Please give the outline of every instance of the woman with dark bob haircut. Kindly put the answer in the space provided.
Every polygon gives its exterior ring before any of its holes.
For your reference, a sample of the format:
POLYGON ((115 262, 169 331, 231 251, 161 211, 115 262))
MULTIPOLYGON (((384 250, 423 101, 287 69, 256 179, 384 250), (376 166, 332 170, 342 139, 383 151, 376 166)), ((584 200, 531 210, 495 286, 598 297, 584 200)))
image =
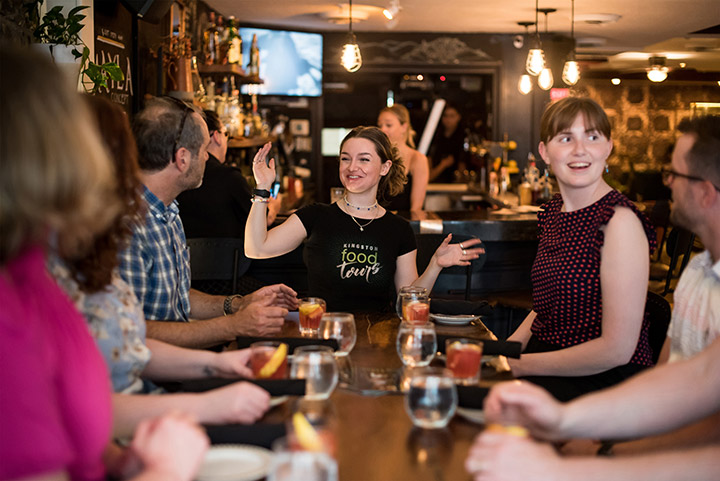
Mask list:
MULTIPOLYGON (((340 147, 339 176, 345 189, 343 198, 330 205, 314 204, 300 209, 285 222, 268 232, 265 223, 265 198, 256 194, 246 227, 245 246, 247 256, 253 258, 270 258, 290 252, 305 241, 304 256, 308 272, 309 295, 325 298, 329 310, 388 310, 400 287, 414 285, 431 289, 442 268, 454 265, 466 265, 484 251, 480 248, 471 249, 479 240, 467 241, 463 244, 450 244, 451 234, 446 238, 436 251, 423 275, 418 277, 416 265, 416 247, 414 234, 408 222, 384 209, 377 201, 384 195, 394 196, 402 191, 406 178, 403 163, 386 134, 376 127, 356 127, 343 140, 340 147)), ((258 189, 269 189, 275 177, 275 159, 265 162, 271 144, 267 144, 255 155, 253 169, 258 189)))
POLYGON ((610 187, 603 178, 613 146, 609 119, 600 106, 589 98, 567 97, 549 105, 542 116, 539 152, 556 177, 560 192, 539 211, 539 247, 532 271, 533 293, 533 310, 509 339, 523 343, 524 350, 521 359, 509 361, 514 375, 543 386, 562 401, 616 384, 653 364, 648 338, 649 323, 644 314, 649 268, 649 256, 656 244, 654 229, 645 216, 624 196, 610 187))

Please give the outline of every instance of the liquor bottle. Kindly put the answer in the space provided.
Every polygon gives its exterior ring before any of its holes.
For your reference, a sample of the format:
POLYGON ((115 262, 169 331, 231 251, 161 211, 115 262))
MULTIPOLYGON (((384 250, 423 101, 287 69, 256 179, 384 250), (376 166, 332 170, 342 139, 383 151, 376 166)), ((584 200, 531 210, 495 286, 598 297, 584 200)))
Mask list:
POLYGON ((253 37, 250 50, 250 57, 248 65, 248 75, 253 76, 259 76, 259 64, 260 60, 259 49, 257 43, 257 34, 253 34, 253 37))
POLYGON ((227 60, 229 64, 236 64, 242 67, 242 38, 239 36, 234 15, 229 17, 229 24, 226 31, 227 33, 226 39, 227 43, 227 60))
POLYGON ((227 30, 224 25, 224 19, 221 15, 217 17, 217 34, 216 53, 215 64, 227 64, 227 41, 226 43, 227 30))
POLYGON ((208 17, 210 23, 207 29, 203 33, 203 44, 204 64, 211 65, 216 63, 220 40, 219 35, 215 21, 216 21, 215 14, 214 12, 210 12, 208 17))

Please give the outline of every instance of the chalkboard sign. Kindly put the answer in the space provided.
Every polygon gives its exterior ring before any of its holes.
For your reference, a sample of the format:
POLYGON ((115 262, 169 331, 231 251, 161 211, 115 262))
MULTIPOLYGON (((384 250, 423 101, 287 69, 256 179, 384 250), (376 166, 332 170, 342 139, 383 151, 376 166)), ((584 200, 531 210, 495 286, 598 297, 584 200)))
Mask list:
POLYGON ((105 96, 125 109, 128 114, 132 114, 133 98, 133 55, 132 30, 133 14, 120 2, 95 2, 94 20, 95 48, 94 54, 96 63, 114 62, 121 68, 126 80, 119 82, 108 80, 108 89, 102 88, 98 91, 98 95, 105 96))

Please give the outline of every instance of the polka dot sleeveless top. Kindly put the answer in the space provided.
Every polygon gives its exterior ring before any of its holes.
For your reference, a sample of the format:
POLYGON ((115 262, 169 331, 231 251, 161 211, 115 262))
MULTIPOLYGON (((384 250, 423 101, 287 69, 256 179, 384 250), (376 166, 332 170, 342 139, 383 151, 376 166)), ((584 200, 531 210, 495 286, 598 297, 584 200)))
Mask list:
MULTIPOLYGON (((600 275, 600 255, 605 236, 601 229, 611 218, 617 205, 631 208, 641 220, 648 239, 651 253, 656 247, 655 231, 651 223, 625 196, 613 190, 595 203, 583 209, 571 212, 562 212, 563 202, 559 194, 549 201, 538 214, 538 233, 539 243, 538 252, 532 269, 533 301, 537 316, 531 328, 532 333, 540 340, 562 348, 566 348, 601 336, 602 306, 600 275)), ((648 341, 649 320, 644 318, 638 344, 630 363, 647 366, 652 365, 651 351, 648 341)))

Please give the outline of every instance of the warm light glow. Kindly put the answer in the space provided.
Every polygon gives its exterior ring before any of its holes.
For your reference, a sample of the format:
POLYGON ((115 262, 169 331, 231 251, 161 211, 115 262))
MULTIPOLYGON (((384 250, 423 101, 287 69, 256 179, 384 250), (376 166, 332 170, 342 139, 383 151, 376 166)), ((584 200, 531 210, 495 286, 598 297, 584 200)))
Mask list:
POLYGON ((578 62, 573 60, 569 60, 565 62, 563 69, 562 79, 566 84, 571 85, 575 85, 579 81, 580 77, 580 71, 578 62))
POLYGON ((394 17, 393 13, 391 12, 387 9, 383 9, 383 14, 388 20, 392 20, 394 17))
POLYGON ((668 68, 664 67, 654 66, 647 72, 647 77, 650 81, 655 82, 660 82, 664 81, 667 77, 668 68))
POLYGON ((686 69, 687 64, 684 62, 680 62, 679 65, 679 67, 684 69, 685 67, 686 69))
POLYGON ((416 78, 418 81, 422 81, 424 80, 424 76, 422 74, 418 74, 416 77, 416 78))
POLYGON ((619 78, 612 78, 611 81, 612 84, 615 85, 620 85, 621 81, 621 79, 619 78))
POLYGON ((545 68, 545 60, 544 51, 539 48, 534 48, 529 50, 526 62, 526 69, 529 74, 535 76, 539 75, 541 71, 545 68))
POLYGON ((553 86, 554 80, 553 75, 551 69, 546 67, 540 73, 538 77, 538 84, 541 89, 545 90, 549 90, 553 86))
POLYGON ((522 74, 518 83, 518 89, 521 94, 526 95, 532 91, 533 87, 533 83, 530 75, 524 74, 522 74))
POLYGON ((361 53, 359 47, 356 43, 348 43, 343 46, 341 61, 341 65, 349 72, 355 72, 359 70, 362 65, 362 60, 361 53))

